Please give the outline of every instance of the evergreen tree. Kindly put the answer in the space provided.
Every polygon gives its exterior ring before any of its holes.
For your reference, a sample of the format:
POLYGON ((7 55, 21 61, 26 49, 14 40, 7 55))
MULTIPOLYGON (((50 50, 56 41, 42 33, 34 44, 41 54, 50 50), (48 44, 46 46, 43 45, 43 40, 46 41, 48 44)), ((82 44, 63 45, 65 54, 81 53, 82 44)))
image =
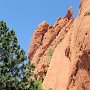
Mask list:
POLYGON ((38 81, 35 80, 35 74, 33 73, 34 67, 35 69, 34 65, 30 64, 30 63, 29 61, 26 65, 25 62, 26 58, 25 53, 25 51, 19 47, 21 46, 19 45, 18 44, 17 36, 16 36, 14 31, 13 30, 9 31, 9 29, 6 24, 5 22, 1 21, 0 22, 0 90, 42 90, 41 85, 38 81))

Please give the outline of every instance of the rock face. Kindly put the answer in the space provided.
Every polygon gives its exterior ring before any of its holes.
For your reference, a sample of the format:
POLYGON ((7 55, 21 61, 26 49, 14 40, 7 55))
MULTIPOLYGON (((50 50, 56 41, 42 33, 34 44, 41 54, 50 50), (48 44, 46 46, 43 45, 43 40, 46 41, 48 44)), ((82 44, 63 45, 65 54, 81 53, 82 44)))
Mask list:
POLYGON ((42 46, 43 37, 45 33, 46 33, 49 26, 50 25, 46 22, 42 22, 36 29, 36 30, 32 38, 32 43, 31 41, 29 52, 28 51, 29 55, 29 57, 31 60, 36 51, 39 47, 41 44, 42 46))
POLYGON ((90 38, 90 0, 81 0, 80 6, 80 10, 75 22, 72 15, 72 7, 69 8, 68 12, 64 18, 58 18, 58 19, 55 24, 51 26, 49 25, 45 22, 41 23, 35 31, 30 45, 29 54, 29 59, 31 59, 31 62, 35 64, 36 67, 34 72, 38 74, 38 80, 42 80, 42 84, 44 89, 47 90, 51 88, 53 90, 90 90, 90 38))

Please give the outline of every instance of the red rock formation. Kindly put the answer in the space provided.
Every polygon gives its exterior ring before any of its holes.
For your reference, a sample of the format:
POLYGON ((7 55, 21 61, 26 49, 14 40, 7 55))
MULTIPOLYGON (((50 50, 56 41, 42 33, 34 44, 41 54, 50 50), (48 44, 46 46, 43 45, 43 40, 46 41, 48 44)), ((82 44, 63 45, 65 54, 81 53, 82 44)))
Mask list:
POLYGON ((50 88, 52 88, 52 90, 90 90, 90 38, 90 13, 89 15, 90 9, 90 0, 81 0, 80 9, 79 13, 75 21, 74 20, 72 14, 72 7, 70 7, 65 17, 63 18, 58 18, 58 19, 55 24, 51 26, 49 25, 45 22, 43 24, 39 25, 39 27, 35 32, 32 39, 30 46, 29 53, 29 59, 31 59, 31 63, 34 63, 36 67, 34 72, 38 74, 38 80, 42 80, 43 82, 42 84, 44 89, 47 90, 50 88))
MULTIPOLYGON (((49 25, 45 22, 41 23, 35 31, 34 35, 33 36, 32 40, 30 44, 29 54, 29 58, 31 61, 31 63, 34 63, 36 67, 35 69, 35 73, 36 73, 40 76, 40 80, 41 80, 41 76, 44 76, 42 75, 47 73, 47 68, 49 65, 50 59, 51 61, 51 56, 48 55, 50 49, 53 50, 52 53, 53 53, 55 49, 58 44, 59 44, 60 40, 64 39, 65 34, 67 33, 72 26, 72 24, 74 20, 72 14, 72 7, 70 7, 68 11, 66 16, 63 18, 58 18, 55 24, 53 25, 49 25), (45 66, 43 69, 42 66, 45 65, 45 66)), ((39 77, 38 78, 39 80, 39 77)))
POLYGON ((80 11, 78 16, 75 21, 74 20, 73 26, 68 32, 65 36, 65 37, 61 43, 59 44, 55 50, 50 64, 45 78, 43 83, 43 87, 47 90, 50 88, 52 88, 52 90, 90 90, 90 39, 89 41, 90 35, 90 16, 88 15, 85 16, 86 12, 88 12, 90 9, 90 0, 83 0, 81 4, 80 11))
POLYGON ((32 40, 30 44, 30 48, 28 52, 29 59, 33 59, 32 58, 36 51, 39 47, 41 44, 42 46, 43 37, 45 33, 46 33, 49 26, 50 25, 46 22, 42 22, 36 29, 32 38, 32 40))

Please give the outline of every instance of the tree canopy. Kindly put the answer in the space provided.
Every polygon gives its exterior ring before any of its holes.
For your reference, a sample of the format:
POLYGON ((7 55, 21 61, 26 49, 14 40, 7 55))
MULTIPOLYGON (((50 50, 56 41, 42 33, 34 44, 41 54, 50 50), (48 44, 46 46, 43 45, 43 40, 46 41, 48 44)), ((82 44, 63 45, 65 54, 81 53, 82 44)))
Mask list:
POLYGON ((34 65, 29 62, 25 64, 25 62, 27 59, 25 53, 25 52, 22 48, 21 50, 19 43, 18 45, 18 40, 16 35, 15 34, 14 30, 9 30, 9 29, 6 24, 5 22, 1 21, 0 22, 0 90, 42 90, 41 85, 38 80, 37 82, 35 78, 36 75, 33 73, 34 67, 35 69, 34 65))

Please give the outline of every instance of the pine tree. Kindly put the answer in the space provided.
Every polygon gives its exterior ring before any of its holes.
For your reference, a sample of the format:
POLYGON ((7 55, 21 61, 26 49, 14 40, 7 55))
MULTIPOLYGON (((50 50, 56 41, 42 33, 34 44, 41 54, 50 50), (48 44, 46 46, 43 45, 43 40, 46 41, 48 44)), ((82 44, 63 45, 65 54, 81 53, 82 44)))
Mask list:
POLYGON ((0 22, 0 90, 42 90, 41 85, 38 81, 35 80, 35 74, 33 73, 34 67, 35 69, 34 65, 30 64, 30 63, 29 61, 26 65, 25 62, 26 58, 25 53, 25 51, 19 47, 21 46, 19 45, 18 44, 17 36, 15 34, 14 30, 9 31, 9 29, 6 24, 5 22, 1 21, 0 22))

